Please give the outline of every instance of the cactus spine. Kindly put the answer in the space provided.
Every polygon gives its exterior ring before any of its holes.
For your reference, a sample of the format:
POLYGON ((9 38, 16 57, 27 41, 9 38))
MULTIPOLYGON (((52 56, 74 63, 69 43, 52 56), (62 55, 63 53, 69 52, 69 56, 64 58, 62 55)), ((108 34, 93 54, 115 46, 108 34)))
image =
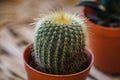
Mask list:
POLYGON ((33 47, 34 51, 35 60, 39 66, 45 69, 48 73, 57 74, 66 74, 75 73, 81 70, 81 66, 83 66, 87 59, 86 60, 86 55, 84 51, 85 43, 84 34, 82 29, 82 25, 80 21, 81 21, 77 16, 62 12, 56 12, 44 17, 40 20, 38 21, 36 25, 35 38, 33 43, 33 47))

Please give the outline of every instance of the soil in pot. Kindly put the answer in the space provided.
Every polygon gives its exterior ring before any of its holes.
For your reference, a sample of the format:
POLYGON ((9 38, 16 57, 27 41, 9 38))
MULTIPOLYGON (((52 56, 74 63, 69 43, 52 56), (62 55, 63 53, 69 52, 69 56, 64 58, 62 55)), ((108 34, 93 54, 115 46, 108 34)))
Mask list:
MULTIPOLYGON (((28 59, 28 65, 32 67, 32 68, 37 70, 38 71, 43 72, 49 74, 47 73, 52 74, 54 73, 49 73, 49 71, 48 70, 43 68, 44 67, 41 67, 37 64, 36 63, 34 59, 34 56, 31 54, 34 54, 34 52, 31 46, 31 50, 30 53, 31 53, 28 59)), ((76 71, 76 73, 86 69, 89 65, 90 63, 88 59, 81 68, 80 70, 76 71)), ((64 74, 58 74, 61 75, 66 75, 64 74)), ((66 69, 67 71, 68 67, 66 67, 66 69)), ((70 73, 73 74, 75 73, 70 73)), ((57 73, 56 75, 58 75, 57 73)), ((68 69, 68 71, 69 71, 69 70, 68 69)))

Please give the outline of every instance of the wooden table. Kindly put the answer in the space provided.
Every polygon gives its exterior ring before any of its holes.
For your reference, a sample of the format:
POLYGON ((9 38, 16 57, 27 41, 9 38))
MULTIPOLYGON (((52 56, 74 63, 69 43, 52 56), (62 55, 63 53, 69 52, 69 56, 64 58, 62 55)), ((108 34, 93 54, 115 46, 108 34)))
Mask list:
MULTIPOLYGON (((37 1, 33 3, 33 0, 28 0, 30 1, 24 0, 17 0, 19 1, 13 0, 1 0, 0 2, 0 6, 3 6, 1 7, 0 8, 0 80, 27 80, 27 78, 23 63, 22 54, 25 47, 28 43, 32 42, 34 34, 33 35, 34 29, 34 25, 31 25, 31 23, 36 22, 32 19, 40 16, 38 15, 47 11, 46 8, 49 8, 50 5, 55 6, 59 4, 59 7, 64 1, 65 6, 70 7, 72 4, 73 6, 73 1, 71 0, 67 3, 63 0, 61 0, 59 3, 59 0, 39 0, 35 0, 37 1), (47 2, 48 1, 50 2, 47 2)), ((100 71, 93 66, 87 79, 88 80, 120 80, 120 76, 114 76, 105 74, 100 71)), ((69 0, 65 0, 67 1, 69 0)), ((74 0, 76 1, 78 0, 74 0)))

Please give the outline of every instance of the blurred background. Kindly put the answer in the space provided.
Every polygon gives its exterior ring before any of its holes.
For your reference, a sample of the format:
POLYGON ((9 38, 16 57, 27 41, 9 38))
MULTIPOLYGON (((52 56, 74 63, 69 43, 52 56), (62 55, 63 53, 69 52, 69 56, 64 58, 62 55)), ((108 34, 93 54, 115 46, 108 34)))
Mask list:
MULTIPOLYGON (((39 18, 40 15, 45 15, 43 14, 49 13, 50 10, 54 10, 58 8, 71 9, 78 11, 81 9, 77 7, 75 7, 75 4, 79 2, 79 0, 0 0, 0 80, 25 80, 27 79, 25 70, 24 69, 23 61, 22 58, 22 54, 25 47, 28 43, 32 42, 32 41, 34 34, 34 25, 30 25, 33 23, 34 23, 36 18, 39 18)), ((94 67, 92 67, 92 69, 89 76, 88 76, 87 80, 120 80, 119 78, 113 77, 109 75, 106 75, 101 72, 94 67)))
POLYGON ((33 22, 33 18, 37 18, 39 15, 39 14, 43 13, 52 8, 58 7, 62 6, 61 5, 65 7, 69 7, 74 5, 80 0, 34 0, 36 1, 30 0, 0 0, 0 22, 1 20, 0 24, 0 28, 3 27, 9 24, 23 24, 33 22), (4 25, 5 23, 6 25, 4 25))

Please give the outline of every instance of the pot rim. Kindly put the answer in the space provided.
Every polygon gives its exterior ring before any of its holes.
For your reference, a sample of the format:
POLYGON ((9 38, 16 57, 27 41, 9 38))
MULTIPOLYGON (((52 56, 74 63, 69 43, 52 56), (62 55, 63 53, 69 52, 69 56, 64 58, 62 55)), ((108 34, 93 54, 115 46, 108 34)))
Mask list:
MULTIPOLYGON (((115 27, 117 28, 112 27, 104 26, 96 24, 95 23, 91 21, 87 18, 87 23, 88 21, 91 25, 97 25, 99 30, 100 29, 101 29, 109 31, 120 31, 120 27, 115 27)), ((94 27, 95 26, 93 26, 93 27, 94 27)))
POLYGON ((33 44, 31 43, 29 44, 28 44, 23 53, 23 57, 24 63, 28 68, 39 74, 40 74, 53 77, 66 77, 75 76, 83 73, 89 70, 93 64, 94 60, 94 56, 91 50, 87 48, 86 48, 88 53, 90 54, 91 58, 91 60, 89 66, 85 69, 79 72, 72 74, 58 75, 45 73, 37 70, 28 65, 28 64, 25 57, 26 54, 24 53, 28 53, 26 51, 31 48, 29 47, 33 44))

